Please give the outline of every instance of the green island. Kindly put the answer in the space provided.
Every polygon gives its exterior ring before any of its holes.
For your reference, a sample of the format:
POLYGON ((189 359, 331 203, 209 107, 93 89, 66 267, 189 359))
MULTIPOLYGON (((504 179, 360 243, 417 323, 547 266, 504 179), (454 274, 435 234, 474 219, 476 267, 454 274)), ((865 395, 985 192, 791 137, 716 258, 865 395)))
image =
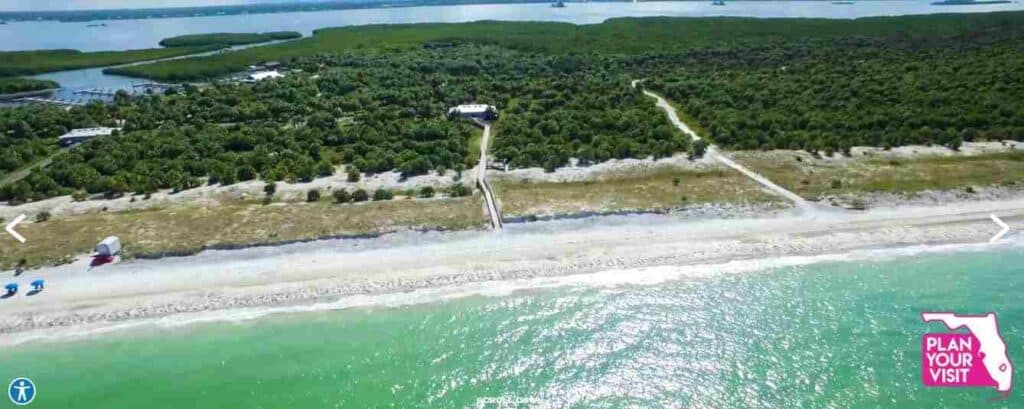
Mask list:
POLYGON ((0 52, 0 77, 8 77, 30 75, 59 71, 133 63, 134 62, 176 57, 215 50, 220 47, 212 46, 186 47, 164 48, 116 51, 83 52, 76 50, 49 50, 27 51, 12 51, 0 52))
POLYGON ((454 24, 416 24, 359 26, 319 29, 310 37, 289 43, 253 48, 232 53, 117 69, 113 73, 163 80, 195 80, 223 75, 244 70, 249 65, 264 61, 283 61, 325 53, 335 53, 350 50, 388 52, 401 49, 421 47, 425 43, 470 43, 492 45, 514 50, 547 54, 670 55, 701 48, 737 48, 750 46, 779 45, 812 39, 827 40, 853 37, 868 39, 900 39, 904 42, 950 39, 970 33, 984 33, 992 29, 1004 33, 1021 31, 1015 25, 1021 18, 1018 12, 984 14, 878 17, 849 20, 816 19, 696 18, 653 17, 647 18, 616 18, 594 25, 574 25, 569 23, 484 21, 454 24))
POLYGON ((213 33, 205 34, 185 35, 167 38, 160 41, 159 45, 166 47, 190 47, 216 45, 227 46, 254 44, 280 40, 287 40, 301 38, 301 33, 290 31, 282 31, 280 32, 254 33, 213 33))
POLYGON ((217 50, 218 46, 197 46, 195 47, 182 47, 118 51, 84 52, 73 50, 2 51, 0 51, 0 95, 59 88, 60 84, 53 81, 19 77, 52 72, 122 64, 182 56, 217 50))
POLYGON ((41 80, 26 78, 18 78, 0 77, 0 94, 9 94, 25 92, 42 90, 58 88, 60 86, 56 82, 47 80, 41 80))
POLYGON ((208 52, 232 46, 254 44, 282 40, 301 38, 301 34, 294 32, 270 32, 268 33, 220 33, 178 36, 162 40, 160 44, 163 48, 117 51, 83 52, 76 50, 62 50, 12 51, 0 52, 0 94, 8 94, 56 88, 60 86, 55 82, 18 77, 60 71, 135 63, 141 61, 158 60, 208 52))
MULTIPOLYGON (((191 250, 224 244, 272 242, 409 228, 450 229, 483 226, 481 194, 469 192, 471 168, 488 165, 498 199, 509 216, 524 217, 629 211, 663 211, 712 204, 773 208, 787 205, 729 168, 703 160, 706 143, 696 143, 673 126, 645 89, 671 100, 682 119, 731 157, 810 200, 857 194, 856 207, 870 206, 872 194, 919 194, 926 191, 1018 188, 1024 177, 1023 155, 1006 142, 1024 140, 1024 12, 855 19, 627 18, 594 25, 488 22, 351 27, 319 30, 310 38, 213 55, 118 68, 110 71, 160 80, 197 81, 242 72, 250 65, 279 60, 288 70, 284 78, 192 84, 158 95, 117 97, 112 105, 93 104, 68 110, 33 107, 0 110, 0 166, 9 173, 54 154, 54 161, 0 187, 0 200, 31 206, 57 196, 69 196, 85 210, 76 215, 55 215, 81 231, 101 232, 96 226, 122 217, 138 226, 161 222, 162 234, 145 239, 144 253, 191 250), (315 228, 276 232, 245 228, 204 241, 182 239, 199 226, 223 226, 224 214, 244 214, 247 226, 274 225, 284 211, 291 217, 316 221, 328 213, 365 221, 361 225, 318 221, 315 228), (469 121, 448 117, 447 108, 464 103, 492 104, 499 113, 490 139, 490 163, 478 164, 480 131, 469 121), (113 124, 125 121, 120 132, 59 152, 53 138, 71 128, 113 124), (204 211, 184 211, 196 191, 204 192, 204 211), (367 181, 395 179, 389 188, 367 181), (358 216, 373 208, 376 222, 358 216), (392 205, 402 216, 381 216, 392 205), (969 151, 975 145, 990 146, 994 151, 969 151)), ((84 241, 55 248, 20 247, 0 250, 0 262, 52 263, 98 238, 75 235, 84 241)))

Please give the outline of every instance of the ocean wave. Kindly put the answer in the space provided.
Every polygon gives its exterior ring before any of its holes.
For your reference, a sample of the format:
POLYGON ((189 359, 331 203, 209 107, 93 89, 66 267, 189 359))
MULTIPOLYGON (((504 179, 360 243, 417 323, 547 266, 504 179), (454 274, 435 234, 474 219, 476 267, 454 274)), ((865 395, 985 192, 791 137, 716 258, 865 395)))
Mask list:
POLYGON ((407 292, 345 296, 333 301, 299 305, 254 307, 177 314, 164 317, 123 322, 91 324, 83 327, 31 331, 9 335, 0 340, 0 345, 16 345, 31 342, 61 341, 135 329, 152 328, 164 329, 201 324, 249 321, 273 315, 302 313, 372 307, 392 308, 449 301, 473 296, 504 297, 525 291, 539 291, 563 288, 598 288, 605 289, 632 286, 650 286, 683 280, 708 278, 770 271, 782 268, 800 267, 825 263, 883 262, 897 259, 940 254, 1004 251, 1024 249, 1024 236, 1014 235, 995 244, 981 243, 923 245, 857 250, 848 252, 806 256, 789 256, 755 259, 744 259, 715 263, 677 266, 670 265, 623 269, 611 269, 598 272, 562 276, 477 282, 452 286, 419 289, 407 292))

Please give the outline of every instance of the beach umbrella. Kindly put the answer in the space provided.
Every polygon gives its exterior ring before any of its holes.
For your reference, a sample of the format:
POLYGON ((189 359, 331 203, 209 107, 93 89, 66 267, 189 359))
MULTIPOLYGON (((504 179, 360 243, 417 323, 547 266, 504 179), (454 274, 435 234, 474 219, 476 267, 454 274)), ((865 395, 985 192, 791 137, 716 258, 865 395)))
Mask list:
POLYGON ((15 283, 10 283, 5 286, 7 293, 11 294, 16 293, 18 289, 18 285, 15 283))
POLYGON ((31 282, 31 286, 36 290, 41 290, 44 286, 44 280, 40 279, 31 282))

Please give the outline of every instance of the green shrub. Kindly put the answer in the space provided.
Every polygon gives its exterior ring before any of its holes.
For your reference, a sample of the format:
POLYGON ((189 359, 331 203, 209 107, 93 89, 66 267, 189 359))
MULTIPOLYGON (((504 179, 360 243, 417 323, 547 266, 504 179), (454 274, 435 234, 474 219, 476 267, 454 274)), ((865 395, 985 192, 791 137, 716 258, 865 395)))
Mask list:
POLYGON ((352 201, 355 202, 363 202, 369 200, 369 196, 367 192, 365 190, 361 189, 356 189, 352 194, 352 201))
POLYGON ((433 187, 429 186, 424 186, 426 187, 421 188, 419 193, 419 197, 424 198, 431 198, 435 196, 435 190, 433 187))
POLYGON ((332 194, 334 198, 336 203, 347 203, 352 200, 352 196, 348 192, 348 191, 342 188, 334 190, 332 194))
POLYGON ((462 197, 471 195, 471 190, 467 186, 463 184, 454 184, 448 189, 448 193, 450 197, 462 197))
POLYGON ((43 222, 47 221, 51 219, 52 215, 49 211, 42 211, 38 213, 37 213, 35 217, 35 221, 38 222, 43 222))
POLYGON ((390 190, 384 189, 378 189, 374 192, 373 199, 375 201, 384 201, 393 199, 393 194, 390 190))

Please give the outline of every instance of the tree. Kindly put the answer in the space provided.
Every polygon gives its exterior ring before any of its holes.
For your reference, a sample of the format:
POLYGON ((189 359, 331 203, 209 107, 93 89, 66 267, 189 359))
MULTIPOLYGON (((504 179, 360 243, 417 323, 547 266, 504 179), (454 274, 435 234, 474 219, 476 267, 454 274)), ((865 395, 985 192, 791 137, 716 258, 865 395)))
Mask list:
POLYGON ((365 190, 361 189, 356 189, 352 194, 352 201, 355 202, 363 202, 369 200, 369 196, 367 192, 365 190))
POLYGON ((321 192, 317 189, 312 189, 307 192, 307 202, 315 202, 319 201, 321 197, 321 192))
POLYGON ((468 196, 472 193, 466 185, 457 183, 452 185, 448 190, 449 197, 459 197, 468 196))
POLYGON ((691 146, 692 150, 690 156, 692 158, 702 158, 706 152, 707 147, 707 143, 702 139, 694 141, 691 146))
POLYGON ((373 197, 373 201, 382 201, 391 200, 393 197, 393 193, 389 190, 381 188, 375 191, 373 197))
POLYGON ((434 197, 435 193, 435 189, 433 187, 429 186, 424 186, 426 187, 421 188, 419 193, 419 197, 424 198, 430 198, 434 197))
POLYGON ((320 177, 325 177, 333 175, 334 171, 334 168, 329 161, 323 160, 325 161, 320 161, 317 165, 317 175, 320 177))
POLYGON ((347 181, 350 182, 358 182, 360 179, 360 173, 359 169, 354 167, 355 166, 350 166, 347 170, 347 181))
POLYGON ((333 191, 332 194, 337 204, 338 203, 347 203, 352 200, 352 198, 348 191, 342 188, 340 188, 333 191))

